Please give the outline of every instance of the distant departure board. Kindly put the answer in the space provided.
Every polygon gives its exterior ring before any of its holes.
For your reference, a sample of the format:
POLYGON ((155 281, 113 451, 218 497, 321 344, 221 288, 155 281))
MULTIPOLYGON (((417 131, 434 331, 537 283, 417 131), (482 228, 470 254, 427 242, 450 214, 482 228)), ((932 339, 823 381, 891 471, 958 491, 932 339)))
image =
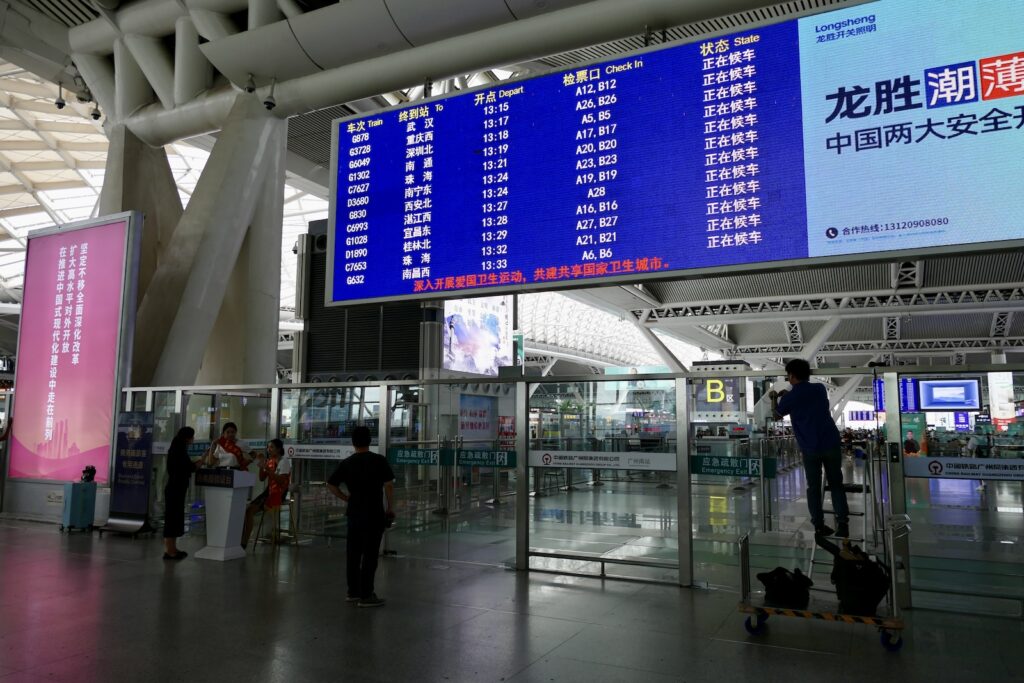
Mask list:
POLYGON ((327 304, 418 298, 442 298, 671 276, 682 271, 711 271, 750 264, 921 250, 1024 238, 1019 180, 1024 143, 1024 2, 1009 0, 888 0, 685 45, 650 50, 623 58, 335 122, 327 304))

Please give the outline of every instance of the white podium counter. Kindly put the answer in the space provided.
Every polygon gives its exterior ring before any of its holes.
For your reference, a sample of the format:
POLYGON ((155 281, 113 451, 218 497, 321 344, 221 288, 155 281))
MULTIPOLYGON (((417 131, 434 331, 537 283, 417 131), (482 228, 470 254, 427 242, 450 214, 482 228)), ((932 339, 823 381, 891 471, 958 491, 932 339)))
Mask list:
POLYGON ((256 474, 245 471, 222 469, 199 469, 196 474, 196 485, 205 488, 203 492, 206 508, 206 533, 207 545, 196 553, 195 558, 222 561, 243 558, 246 552, 241 546, 241 537, 243 528, 248 489, 255 485, 257 478, 256 474))

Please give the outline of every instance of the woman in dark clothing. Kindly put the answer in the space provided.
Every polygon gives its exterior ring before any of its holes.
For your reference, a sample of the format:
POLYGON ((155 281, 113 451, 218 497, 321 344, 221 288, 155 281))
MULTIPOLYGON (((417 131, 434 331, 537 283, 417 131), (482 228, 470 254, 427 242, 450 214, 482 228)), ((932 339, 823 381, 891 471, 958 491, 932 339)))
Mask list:
POLYGON ((165 501, 164 538, 165 552, 163 556, 164 560, 180 560, 187 556, 186 552, 177 550, 176 539, 184 534, 184 505, 192 473, 197 469, 199 462, 193 462, 188 455, 188 447, 193 441, 195 433, 193 428, 185 426, 181 428, 172 441, 167 454, 167 468, 168 478, 165 488, 165 501))

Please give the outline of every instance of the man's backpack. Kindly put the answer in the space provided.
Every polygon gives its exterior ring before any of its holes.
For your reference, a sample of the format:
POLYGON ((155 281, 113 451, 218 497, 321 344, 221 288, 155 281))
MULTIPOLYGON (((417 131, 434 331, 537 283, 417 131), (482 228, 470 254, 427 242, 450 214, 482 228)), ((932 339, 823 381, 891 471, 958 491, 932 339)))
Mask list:
POLYGON ((888 593, 891 577, 889 568, 881 562, 874 560, 858 546, 850 545, 840 548, 826 541, 819 544, 834 556, 834 560, 831 581, 835 586, 841 613, 860 616, 874 616, 878 606, 888 593))
POLYGON ((812 581, 797 568, 793 572, 780 566, 770 572, 760 573, 756 575, 765 587, 766 592, 765 603, 772 606, 795 609, 805 609, 809 603, 810 597, 809 588, 813 585, 812 581))

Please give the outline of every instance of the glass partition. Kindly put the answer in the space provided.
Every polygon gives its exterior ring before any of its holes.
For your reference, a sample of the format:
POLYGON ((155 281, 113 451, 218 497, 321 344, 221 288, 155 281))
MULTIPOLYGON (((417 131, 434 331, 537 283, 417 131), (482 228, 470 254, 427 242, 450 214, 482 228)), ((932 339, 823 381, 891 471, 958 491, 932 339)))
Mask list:
POLYGON ((534 568, 674 581, 678 575, 677 508, 676 483, 676 380, 635 380, 530 384, 529 411, 530 434, 528 455, 531 498, 529 505, 530 566, 534 568))
POLYGON ((1024 600, 1024 373, 1007 371, 900 375, 900 382, 910 384, 918 399, 916 405, 903 405, 898 413, 906 479, 906 501, 913 531, 910 537, 913 601, 918 606, 967 609, 1021 617, 1024 600))
MULTIPOLYGON (((524 382, 460 380, 228 389, 195 387, 175 390, 126 389, 124 405, 143 407, 148 399, 156 418, 156 443, 166 443, 182 423, 196 428, 196 449, 204 449, 226 420, 237 422, 243 439, 260 448, 274 429, 293 459, 292 501, 284 523, 307 538, 342 538, 346 532, 343 506, 323 485, 339 461, 351 452, 351 429, 360 423, 371 428, 374 449, 387 456, 395 473, 397 523, 385 537, 388 548, 412 557, 509 565, 516 556, 517 528, 528 537, 527 564, 534 569, 678 582, 679 578, 679 517, 689 506, 693 577, 696 584, 735 587, 739 582, 738 540, 749 536, 753 572, 785 566, 810 572, 817 585, 828 586, 827 563, 816 556, 808 510, 808 483, 789 421, 774 419, 771 393, 790 387, 780 374, 697 369, 686 377, 638 376, 524 382), (679 481, 677 463, 688 463, 690 477, 679 481), (516 452, 521 438, 527 452, 516 452)), ((956 603, 1011 614, 1024 605, 1024 481, 1024 377, 1021 372, 904 372, 900 378, 900 395, 915 402, 904 410, 874 411, 874 395, 885 395, 882 375, 821 369, 811 379, 826 386, 834 418, 843 432, 843 473, 854 541, 873 551, 879 549, 889 495, 888 470, 905 475, 906 504, 911 520, 911 575, 916 605, 949 607, 956 603), (899 417, 901 464, 893 466, 886 448, 886 415, 899 417), (950 406, 948 401, 975 399, 978 405, 950 406)), ((189 498, 191 524, 203 523, 202 501, 189 498)))
POLYGON ((351 453, 352 429, 359 424, 369 427, 373 438, 371 448, 380 451, 378 436, 381 413, 381 388, 377 386, 325 387, 280 389, 280 410, 279 435, 292 459, 292 495, 296 509, 295 529, 299 534, 343 538, 346 534, 344 505, 327 491, 325 483, 340 461, 351 453))

